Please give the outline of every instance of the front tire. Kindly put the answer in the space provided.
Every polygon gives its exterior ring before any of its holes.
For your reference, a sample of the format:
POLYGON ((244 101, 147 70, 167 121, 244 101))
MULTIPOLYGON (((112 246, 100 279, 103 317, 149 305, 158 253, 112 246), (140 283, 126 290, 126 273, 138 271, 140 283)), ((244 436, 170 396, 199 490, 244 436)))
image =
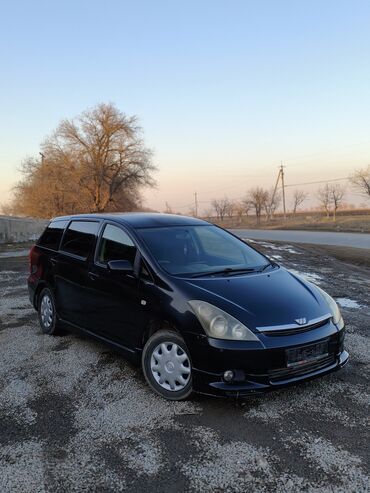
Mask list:
POLYGON ((58 324, 55 301, 54 296, 52 292, 49 288, 43 288, 38 298, 38 312, 39 322, 43 333, 50 335, 56 335, 60 333, 59 329, 58 324))
POLYGON ((163 397, 169 400, 185 400, 192 392, 192 367, 189 352, 184 341, 180 335, 173 331, 169 330, 160 330, 151 336, 145 345, 142 355, 142 366, 145 378, 151 389, 163 397))

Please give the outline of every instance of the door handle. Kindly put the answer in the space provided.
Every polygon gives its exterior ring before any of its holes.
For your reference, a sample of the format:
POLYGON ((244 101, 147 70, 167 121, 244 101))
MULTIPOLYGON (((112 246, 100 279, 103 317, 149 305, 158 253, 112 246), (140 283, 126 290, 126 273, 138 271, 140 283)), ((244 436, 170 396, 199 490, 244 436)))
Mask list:
POLYGON ((89 272, 88 275, 89 278, 94 281, 100 277, 99 274, 93 273, 94 272, 89 272))

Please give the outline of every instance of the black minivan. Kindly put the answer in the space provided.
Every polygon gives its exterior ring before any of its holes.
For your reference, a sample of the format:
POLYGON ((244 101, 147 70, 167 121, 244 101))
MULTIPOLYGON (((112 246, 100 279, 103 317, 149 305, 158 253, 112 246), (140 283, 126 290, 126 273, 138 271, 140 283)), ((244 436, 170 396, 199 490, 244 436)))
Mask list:
POLYGON ((270 390, 319 376, 340 368, 348 361, 348 354, 344 349, 344 323, 336 302, 320 288, 281 267, 229 232, 200 219, 168 214, 129 213, 125 214, 93 214, 59 217, 52 220, 30 253, 30 272, 28 283, 31 302, 38 312, 41 329, 47 334, 55 334, 62 329, 77 330, 109 343, 134 362, 141 362, 144 375, 151 388, 165 398, 175 400, 185 399, 194 391, 215 395, 238 396, 270 390))

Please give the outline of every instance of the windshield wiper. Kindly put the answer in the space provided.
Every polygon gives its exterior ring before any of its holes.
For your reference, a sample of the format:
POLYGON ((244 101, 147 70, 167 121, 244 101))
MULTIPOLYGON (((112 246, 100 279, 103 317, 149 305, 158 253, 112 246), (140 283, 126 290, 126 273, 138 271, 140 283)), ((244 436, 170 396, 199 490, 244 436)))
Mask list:
POLYGON ((274 263, 276 262, 269 261, 269 263, 263 266, 259 271, 260 272, 264 272, 268 267, 272 267, 273 268, 277 266, 278 264, 274 263))
POLYGON ((230 268, 224 268, 226 269, 215 271, 211 271, 198 273, 191 276, 193 278, 211 276, 220 274, 227 275, 229 274, 240 273, 256 272, 259 270, 255 268, 240 268, 236 269, 230 268))
POLYGON ((265 265, 258 271, 260 272, 264 272, 268 267, 272 267, 274 265, 271 263, 269 263, 265 265))

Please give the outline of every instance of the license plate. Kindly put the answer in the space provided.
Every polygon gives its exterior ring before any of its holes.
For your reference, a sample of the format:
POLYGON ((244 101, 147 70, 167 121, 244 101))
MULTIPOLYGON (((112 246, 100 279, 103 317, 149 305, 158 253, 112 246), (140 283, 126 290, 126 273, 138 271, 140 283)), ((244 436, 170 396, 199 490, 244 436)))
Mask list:
POLYGON ((300 366, 309 363, 311 363, 324 357, 328 356, 328 341, 319 343, 313 344, 307 346, 286 350, 287 360, 287 367, 300 366))

